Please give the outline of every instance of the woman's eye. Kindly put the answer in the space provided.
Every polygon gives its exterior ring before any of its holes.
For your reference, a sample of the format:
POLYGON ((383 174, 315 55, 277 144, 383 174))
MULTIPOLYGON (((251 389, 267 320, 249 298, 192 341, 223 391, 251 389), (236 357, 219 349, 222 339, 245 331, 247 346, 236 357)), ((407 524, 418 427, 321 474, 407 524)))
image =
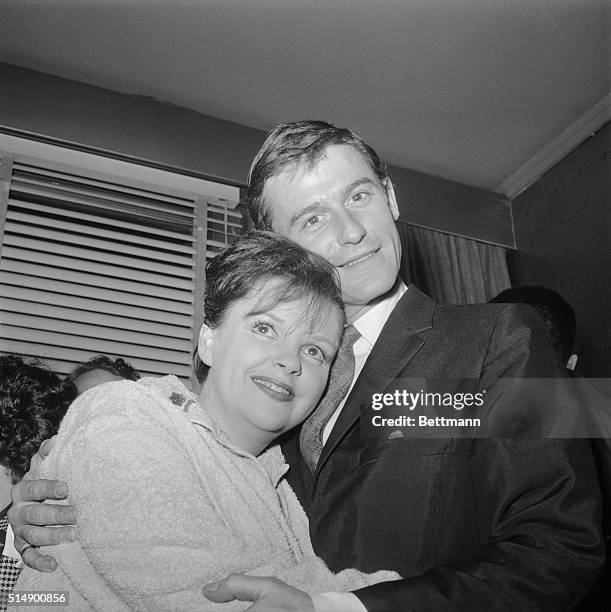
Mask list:
POLYGON ((309 345, 304 347, 304 351, 308 357, 309 357, 321 362, 325 360, 325 355, 321 349, 314 345, 309 345))
POLYGON ((262 323, 257 323, 254 328, 256 332, 262 335, 269 335, 273 331, 272 327, 268 324, 262 323))

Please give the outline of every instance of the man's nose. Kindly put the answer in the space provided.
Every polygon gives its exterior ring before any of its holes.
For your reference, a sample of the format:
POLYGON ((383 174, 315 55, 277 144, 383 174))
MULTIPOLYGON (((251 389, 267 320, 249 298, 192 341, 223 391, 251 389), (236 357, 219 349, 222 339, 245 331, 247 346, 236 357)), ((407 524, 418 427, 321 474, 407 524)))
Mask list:
POLYGON ((338 235, 340 244, 357 244, 367 235, 367 230, 358 217, 350 211, 344 210, 344 214, 338 218, 338 235))
POLYGON ((293 350, 286 349, 278 352, 273 359, 273 364, 277 367, 282 369, 285 373, 293 375, 301 375, 301 361, 298 353, 293 350))

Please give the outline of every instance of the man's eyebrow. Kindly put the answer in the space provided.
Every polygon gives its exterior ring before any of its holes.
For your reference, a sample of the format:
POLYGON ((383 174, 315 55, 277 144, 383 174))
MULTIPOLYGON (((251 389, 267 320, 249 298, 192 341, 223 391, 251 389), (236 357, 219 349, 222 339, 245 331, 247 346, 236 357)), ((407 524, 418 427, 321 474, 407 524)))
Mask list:
POLYGON ((344 189, 344 197, 345 197, 356 188, 365 185, 371 185, 378 186, 380 183, 368 177, 362 177, 347 185, 344 189))

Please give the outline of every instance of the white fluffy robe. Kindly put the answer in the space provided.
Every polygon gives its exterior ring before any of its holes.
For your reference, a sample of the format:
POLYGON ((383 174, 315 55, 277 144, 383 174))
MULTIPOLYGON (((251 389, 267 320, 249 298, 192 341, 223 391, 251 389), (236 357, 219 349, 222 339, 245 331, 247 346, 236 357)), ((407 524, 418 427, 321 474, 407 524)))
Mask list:
POLYGON ((96 610, 114 612, 133 610, 221 611, 245 610, 250 603, 213 604, 202 595, 202 586, 234 572, 273 576, 310 593, 351 590, 399 576, 389 571, 366 575, 351 569, 334 576, 314 554, 309 540, 307 518, 283 476, 287 468, 278 447, 271 448, 257 458, 234 447, 207 415, 178 379, 171 377, 114 382, 92 388, 74 402, 63 421, 55 448, 41 466, 41 477, 67 480, 70 493, 68 502, 76 506, 78 542, 49 547, 44 551, 56 557, 61 569, 48 575, 25 568, 18 582, 17 591, 69 591, 70 610, 96 610))

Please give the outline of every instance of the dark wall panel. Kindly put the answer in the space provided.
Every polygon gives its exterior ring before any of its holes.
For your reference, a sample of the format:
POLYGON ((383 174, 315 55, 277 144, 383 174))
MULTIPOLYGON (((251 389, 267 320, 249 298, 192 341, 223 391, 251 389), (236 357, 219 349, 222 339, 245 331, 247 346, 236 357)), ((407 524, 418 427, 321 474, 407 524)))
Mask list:
POLYGON ((513 202, 513 209, 517 249, 509 260, 513 285, 538 284, 547 286, 563 295, 576 311, 578 326, 578 347, 580 351, 580 373, 593 377, 611 377, 611 124, 608 124, 560 162, 513 202))

